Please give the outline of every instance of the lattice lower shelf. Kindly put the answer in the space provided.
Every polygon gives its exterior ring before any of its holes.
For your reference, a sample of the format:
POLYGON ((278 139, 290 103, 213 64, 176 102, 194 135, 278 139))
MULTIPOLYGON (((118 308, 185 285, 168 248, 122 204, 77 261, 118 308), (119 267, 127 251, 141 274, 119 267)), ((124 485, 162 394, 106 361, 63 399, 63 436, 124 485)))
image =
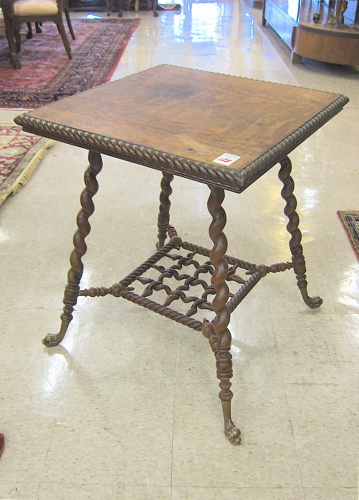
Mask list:
MULTIPOLYGON (((80 290, 77 295, 95 297, 110 295, 121 297, 196 330, 201 331, 205 320, 200 320, 193 317, 201 311, 213 312, 211 297, 216 295, 211 283, 211 278, 214 272, 214 267, 209 259, 211 250, 182 240, 178 237, 175 229, 171 228, 170 232, 171 237, 169 242, 122 280, 108 288, 104 287, 94 287, 80 290), (160 302, 150 299, 154 294, 163 296, 160 302), (179 253, 180 250, 187 250, 186 254, 179 253)), ((229 299, 226 305, 230 314, 236 308, 260 280, 264 276, 269 272, 278 272, 293 268, 293 264, 289 262, 276 264, 270 266, 258 265, 226 255, 225 259, 228 265, 226 281, 229 291, 229 299), (238 274, 238 269, 245 270, 245 278, 238 274)))

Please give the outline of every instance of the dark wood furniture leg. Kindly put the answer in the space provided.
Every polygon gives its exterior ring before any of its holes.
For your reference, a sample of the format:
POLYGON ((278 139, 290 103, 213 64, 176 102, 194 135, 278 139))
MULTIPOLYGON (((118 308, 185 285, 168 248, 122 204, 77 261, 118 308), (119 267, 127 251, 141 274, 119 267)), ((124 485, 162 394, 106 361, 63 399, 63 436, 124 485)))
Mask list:
POLYGON ((22 65, 21 64, 17 54, 19 50, 18 41, 15 41, 15 27, 12 15, 12 4, 8 2, 2 2, 1 7, 4 15, 5 27, 5 32, 8 43, 10 55, 10 62, 14 69, 20 69, 22 65))
POLYGON ((12 19, 11 19, 5 24, 6 36, 9 45, 10 55, 10 61, 14 69, 20 69, 22 66, 18 56, 18 52, 20 51, 21 44, 19 44, 20 35, 19 32, 19 28, 15 26, 12 19))
POLYGON ((309 296, 307 291, 306 268, 302 245, 301 244, 302 235, 299 227, 299 217, 296 211, 297 201, 293 193, 294 191, 294 182, 291 176, 292 165, 289 158, 285 157, 280 163, 281 167, 278 175, 283 184, 283 188, 281 192, 281 196, 286 202, 284 212, 288 219, 287 230, 291 235, 289 245, 292 256, 293 268, 296 275, 297 283, 304 301, 310 308, 318 308, 324 301, 318 296, 309 296))
POLYGON ((88 156, 89 160, 89 165, 84 175, 85 187, 80 196, 81 208, 77 216, 77 229, 73 238, 74 248, 70 257, 70 262, 71 266, 67 277, 68 281, 65 289, 63 302, 64 306, 61 318, 61 325, 59 333, 55 334, 47 334, 43 340, 43 344, 47 346, 54 346, 60 343, 64 337, 71 321, 73 317, 72 313, 77 302, 80 281, 83 273, 83 267, 82 257, 86 254, 87 248, 85 241, 91 230, 89 219, 94 212, 95 208, 92 198, 97 193, 99 186, 96 177, 102 169, 103 164, 101 154, 90 151, 88 156))
POLYGON ((158 10, 157 12, 158 0, 152 0, 153 6, 153 11, 154 17, 158 17, 159 15, 158 10))
POLYGON ((65 7, 64 10, 65 16, 70 34, 73 40, 77 39, 76 38, 73 29, 69 13, 68 7, 65 7))
MULTIPOLYGON (((63 44, 69 59, 72 59, 71 49, 67 36, 63 23, 62 18, 57 24, 57 28, 60 35, 62 39, 63 44)), ((71 34, 72 36, 73 34, 73 30, 71 34)))
POLYGON ((220 188, 210 186, 211 193, 208 200, 208 210, 212 217, 212 221, 209 228, 209 235, 213 243, 213 247, 210 253, 210 260, 214 268, 214 272, 211 279, 211 283, 215 292, 215 296, 212 302, 213 309, 216 314, 215 319, 211 323, 205 322, 203 326, 203 333, 209 340, 212 349, 216 357, 217 377, 220 381, 219 384, 220 388, 219 397, 221 399, 224 421, 224 432, 229 441, 233 444, 241 444, 240 430, 234 424, 231 417, 231 402, 233 394, 230 388, 232 384, 230 380, 233 376, 232 367, 232 356, 230 352, 231 344, 231 334, 228 328, 230 318, 230 314, 227 304, 229 297, 229 290, 226 280, 228 273, 228 263, 224 257, 227 249, 227 239, 223 232, 226 222, 226 215, 222 205, 224 198, 224 190, 220 188))
POLYGON ((28 30, 27 35, 26 34, 27 39, 31 39, 33 36, 32 27, 30 22, 28 22, 27 24, 26 22, 28 30))
POLYGON ((16 47, 17 54, 18 53, 21 51, 21 36, 20 32, 21 26, 16 24, 14 24, 14 35, 16 47))
MULTIPOLYGON (((27 24, 28 31, 26 37, 28 38, 26 39, 31 39, 33 35, 31 22, 27 22, 26 24, 27 24)), ((36 33, 41 34, 42 32, 42 30, 40 26, 43 24, 35 21, 35 29, 36 33)))
POLYGON ((171 183, 174 177, 173 175, 169 173, 163 172, 162 175, 161 185, 159 213, 158 214, 158 235, 157 250, 162 248, 166 239, 169 227, 170 215, 170 209, 171 203, 169 198, 172 193, 171 183))

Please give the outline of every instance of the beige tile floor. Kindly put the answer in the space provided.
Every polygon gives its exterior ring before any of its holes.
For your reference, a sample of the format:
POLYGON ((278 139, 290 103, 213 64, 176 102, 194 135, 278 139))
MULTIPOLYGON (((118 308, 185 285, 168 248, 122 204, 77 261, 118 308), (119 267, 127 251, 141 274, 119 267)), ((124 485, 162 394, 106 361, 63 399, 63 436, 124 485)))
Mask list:
MULTIPOLYGON (((0 345, 0 431, 6 436, 6 447, 0 462, 0 499, 88 499, 133 500, 137 499, 318 500, 355 500, 358 495, 358 410, 359 323, 358 262, 335 213, 341 209, 358 209, 358 141, 359 133, 358 82, 356 69, 319 67, 309 60, 293 70, 286 59, 286 51, 271 32, 260 27, 257 13, 234 1, 213 3, 185 2, 181 14, 163 13, 156 20, 151 13, 140 12, 141 23, 131 40, 113 78, 119 78, 162 62, 303 86, 310 71, 312 87, 321 88, 325 69, 325 88, 349 94, 352 100, 347 108, 291 154, 307 264, 310 294, 320 294, 325 300, 320 310, 309 310, 302 301, 291 272, 272 275, 263 280, 232 316, 234 371, 233 417, 242 430, 243 444, 236 448, 223 437, 221 412, 212 354, 203 336, 125 301, 109 298, 79 300, 71 327, 61 346, 48 350, 40 343, 44 333, 57 331, 83 173, 87 152, 60 143, 52 147, 26 187, 5 202, 0 211, 1 300, 0 345)), ((85 264, 84 285, 110 285, 152 254, 155 240, 159 173, 105 157, 85 264)), ((286 221, 275 168, 239 197, 229 192, 224 203, 228 216, 229 252, 255 262, 270 263, 288 259, 286 221)), ((208 245, 207 187, 176 178, 173 196, 173 223, 188 240, 208 245)), ((19 112, 0 112, 2 122, 19 112)))

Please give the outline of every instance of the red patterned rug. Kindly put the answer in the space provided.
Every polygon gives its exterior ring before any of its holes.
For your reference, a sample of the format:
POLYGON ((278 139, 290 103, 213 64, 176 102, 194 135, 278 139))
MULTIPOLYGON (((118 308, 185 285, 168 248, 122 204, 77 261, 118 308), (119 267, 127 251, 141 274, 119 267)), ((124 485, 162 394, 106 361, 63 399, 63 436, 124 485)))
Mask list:
POLYGON ((21 127, 9 124, 3 125, 0 124, 0 206, 9 195, 18 191, 21 186, 25 185, 33 172, 46 153, 47 149, 55 142, 53 141, 23 132, 21 127))
POLYGON ((338 211, 338 215, 347 234, 354 250, 359 259, 359 211, 338 211))
POLYGON ((64 49, 60 36, 54 23, 44 23, 42 27, 43 34, 34 34, 31 40, 26 39, 26 24, 22 29, 22 45, 20 55, 22 69, 14 70, 10 64, 8 45, 4 33, 4 29, 0 29, 0 108, 35 108, 60 99, 94 87, 109 81, 131 36, 139 24, 140 19, 113 19, 91 20, 82 19, 72 21, 76 38, 74 42, 69 36, 73 59, 69 60, 64 49))

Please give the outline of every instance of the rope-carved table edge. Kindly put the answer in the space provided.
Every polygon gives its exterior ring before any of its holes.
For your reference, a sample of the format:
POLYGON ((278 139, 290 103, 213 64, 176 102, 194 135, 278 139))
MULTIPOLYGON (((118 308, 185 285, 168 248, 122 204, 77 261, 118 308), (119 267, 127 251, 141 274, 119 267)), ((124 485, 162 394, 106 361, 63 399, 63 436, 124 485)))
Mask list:
POLYGON ((170 154, 111 138, 38 119, 25 114, 16 117, 14 121, 26 130, 36 130, 39 135, 108 155, 155 169, 172 173, 179 176, 220 187, 230 191, 240 193, 285 157, 333 117, 349 100, 344 96, 340 96, 322 111, 311 118, 303 125, 239 172, 219 166, 192 160, 188 158, 178 156, 174 158, 170 154))

